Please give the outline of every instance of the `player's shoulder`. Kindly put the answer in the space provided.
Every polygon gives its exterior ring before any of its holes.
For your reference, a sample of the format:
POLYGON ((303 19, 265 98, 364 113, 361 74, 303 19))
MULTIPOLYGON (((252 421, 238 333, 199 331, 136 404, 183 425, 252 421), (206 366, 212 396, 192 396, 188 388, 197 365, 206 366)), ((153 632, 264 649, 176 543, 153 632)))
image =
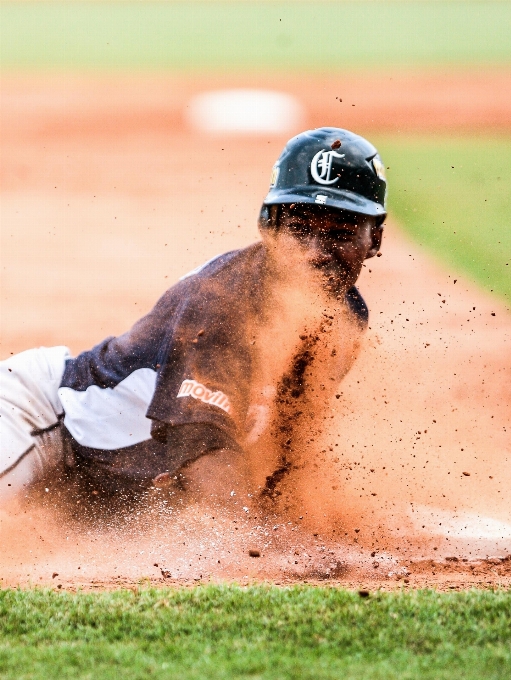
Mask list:
POLYGON ((232 273, 242 275, 246 269, 253 270, 258 268, 262 263, 263 246, 261 242, 257 242, 245 248, 226 252, 218 255, 208 260, 185 274, 179 279, 178 283, 183 282, 199 281, 232 273))
POLYGON ((237 298, 244 299, 249 293, 256 294, 262 287, 264 278, 265 252, 262 243, 258 242, 245 248, 227 252, 213 258, 181 277, 178 281, 168 292, 172 298, 181 300, 181 305, 185 299, 190 301, 199 296, 202 302, 228 298, 234 303, 237 298))
POLYGON ((151 333, 151 323, 159 327, 163 324, 168 324, 173 317, 189 314, 194 315, 199 314, 200 310, 208 309, 210 313, 219 314, 221 310, 225 311, 228 303, 232 311, 232 306, 243 305, 251 295, 257 300, 261 297, 264 264, 265 258, 262 243, 255 243, 246 248, 227 252, 210 259, 186 274, 164 292, 147 318, 144 324, 151 333))

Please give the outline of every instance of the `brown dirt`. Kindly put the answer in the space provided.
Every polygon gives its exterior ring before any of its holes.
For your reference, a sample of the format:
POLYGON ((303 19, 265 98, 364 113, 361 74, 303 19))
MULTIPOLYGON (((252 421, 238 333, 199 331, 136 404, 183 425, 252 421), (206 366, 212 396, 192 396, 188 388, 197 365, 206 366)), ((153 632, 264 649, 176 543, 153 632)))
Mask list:
MULTIPOLYGON (((386 232, 382 257, 367 263, 359 285, 371 309, 370 327, 362 354, 322 416, 306 467, 283 482, 288 509, 266 524, 250 513, 240 521, 228 510, 220 517, 204 504, 176 506, 162 493, 141 506, 128 504, 120 517, 80 522, 78 510, 62 512, 58 487, 0 515, 1 575, 4 585, 43 583, 66 588, 127 586, 139 581, 178 584, 234 578, 243 583, 268 578, 280 583, 303 581, 372 588, 435 586, 439 588, 511 586, 511 542, 509 405, 511 401, 511 317, 499 303, 468 284, 457 271, 445 272, 391 223, 386 232), (260 550, 261 557, 249 557, 248 550, 260 550)), ((2 85, 2 357, 36 345, 68 344, 75 353, 132 325, 180 275, 215 254, 256 240, 256 218, 272 165, 285 140, 202 136, 186 129, 182 111, 191 94, 210 87, 243 84, 232 79, 126 78, 118 79, 10 77, 2 85)), ((252 78, 248 84, 273 87, 300 94, 309 113, 305 125, 339 124, 370 135, 371 130, 508 130, 511 117, 511 75, 506 72, 443 74, 387 74, 314 80, 252 78)))

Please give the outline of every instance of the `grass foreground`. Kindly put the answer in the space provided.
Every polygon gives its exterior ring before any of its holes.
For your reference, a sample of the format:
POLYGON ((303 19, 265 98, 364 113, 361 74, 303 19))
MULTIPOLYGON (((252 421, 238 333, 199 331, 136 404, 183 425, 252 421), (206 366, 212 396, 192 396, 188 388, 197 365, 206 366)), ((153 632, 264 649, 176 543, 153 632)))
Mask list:
POLYGON ((249 678, 274 679, 375 679, 487 680, 511 678, 511 591, 477 591, 445 593, 424 590, 392 593, 375 592, 366 597, 340 589, 303 586, 280 588, 262 585, 243 588, 236 586, 199 586, 192 589, 145 589, 75 594, 42 590, 0 590, 0 675, 3 679, 76 678, 178 678, 182 680, 249 678))

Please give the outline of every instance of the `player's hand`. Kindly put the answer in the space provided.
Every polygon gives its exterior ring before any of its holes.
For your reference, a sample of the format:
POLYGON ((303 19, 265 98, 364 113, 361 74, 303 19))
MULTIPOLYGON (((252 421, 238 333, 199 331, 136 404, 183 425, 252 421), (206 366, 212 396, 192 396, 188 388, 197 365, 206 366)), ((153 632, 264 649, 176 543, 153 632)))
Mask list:
POLYGON ((203 499, 210 499, 216 502, 236 506, 240 504, 246 505, 245 499, 242 504, 241 498, 246 499, 248 491, 245 457, 240 452, 226 449, 218 449, 200 457, 182 468, 179 472, 178 478, 182 487, 190 498, 203 499))

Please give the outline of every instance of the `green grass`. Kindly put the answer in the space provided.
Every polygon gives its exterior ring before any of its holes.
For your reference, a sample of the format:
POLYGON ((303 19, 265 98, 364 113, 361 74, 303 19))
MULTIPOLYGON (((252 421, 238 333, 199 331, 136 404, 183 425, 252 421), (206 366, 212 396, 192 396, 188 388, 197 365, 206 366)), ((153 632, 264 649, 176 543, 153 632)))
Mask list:
POLYGON ((4 69, 148 69, 279 70, 338 71, 348 67, 425 66, 436 65, 511 64, 511 2, 502 0, 444 2, 423 0, 319 2, 84 2, 67 0, 58 2, 2 2, 1 57, 4 69))
POLYGON ((453 274, 464 273, 487 289, 511 303, 511 137, 491 138, 475 137, 454 138, 438 135, 386 137, 375 140, 387 166, 389 183, 389 207, 392 213, 412 236, 446 263, 453 274))
POLYGON ((0 676, 5 680, 64 678, 177 678, 185 680, 248 678, 259 679, 349 680, 354 679, 487 680, 511 677, 511 591, 481 591, 441 594, 430 591, 385 594, 377 592, 365 599, 344 590, 306 587, 281 588, 260 586, 248 588, 207 586, 186 590, 150 590, 68 594, 42 590, 0 591, 0 676))

